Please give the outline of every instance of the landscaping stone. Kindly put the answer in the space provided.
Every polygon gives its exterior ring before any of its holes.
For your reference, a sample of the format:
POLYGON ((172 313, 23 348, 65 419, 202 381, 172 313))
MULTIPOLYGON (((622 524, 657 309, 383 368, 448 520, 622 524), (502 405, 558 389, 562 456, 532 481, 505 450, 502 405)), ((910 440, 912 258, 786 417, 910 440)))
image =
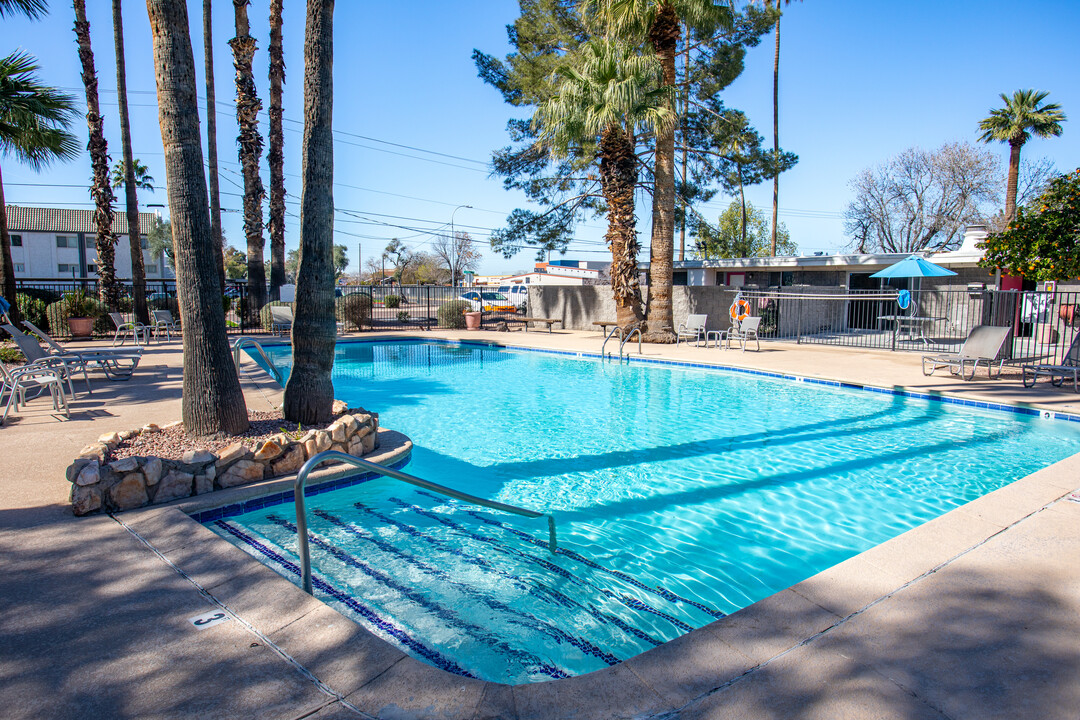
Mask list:
POLYGON ((66 468, 66 478, 68 482, 74 483, 79 474, 86 465, 95 461, 90 458, 77 458, 66 468))
POLYGON ((143 471, 147 486, 153 486, 157 484, 162 477, 163 467, 161 459, 156 457, 148 457, 143 467, 143 471))
POLYGON ((360 426, 354 415, 346 415, 337 421, 344 425, 346 432, 350 436, 356 433, 360 426))
POLYGON ((211 492, 214 490, 214 478, 204 474, 194 476, 194 495, 200 495, 211 492))
POLYGON ((178 420, 169 423, 161 427, 161 429, 167 429, 183 425, 183 420, 178 420))
POLYGON ((138 430, 126 430, 119 433, 121 440, 127 440, 133 437, 138 434, 138 430))
POLYGON ((297 472, 306 460, 304 448, 302 445, 296 444, 290 447, 280 458, 271 464, 271 475, 276 476, 287 475, 297 472))
POLYGON ((141 473, 130 473, 119 482, 108 489, 108 494, 111 505, 118 510, 125 510, 143 506, 147 504, 149 500, 141 473))
POLYGON ((83 466, 75 481, 75 485, 83 486, 92 485, 99 482, 100 478, 100 465, 95 459, 83 466))
POLYGON ((194 475, 177 470, 170 470, 160 481, 157 485, 154 497, 154 503, 160 503, 191 496, 194 475))
POLYGON ((335 415, 345 412, 348 408, 348 405, 344 402, 340 400, 335 399, 332 404, 332 413, 335 415))
POLYGON ((329 450, 338 452, 347 453, 349 448, 343 443, 334 443, 330 446, 329 450))
POLYGON ((203 474, 212 481, 216 478, 217 474, 217 468, 213 463, 205 467, 203 474))
POLYGON ((156 424, 151 423, 143 426, 140 430, 141 433, 153 433, 160 432, 161 428, 156 424))
POLYGON ((350 441, 347 452, 351 455, 356 457, 360 457, 364 454, 362 438, 356 437, 354 436, 350 441))
POLYGON ((192 450, 185 452, 182 456, 182 462, 187 465, 202 465, 213 462, 218 458, 213 453, 203 450, 192 450))
POLYGON ((237 461, 250 459, 252 455, 252 451, 242 443, 236 442, 223 449, 218 453, 217 468, 220 470, 237 461))
POLYGON ((269 462, 276 459, 282 455, 285 450, 282 445, 272 440, 267 440, 255 453, 253 459, 258 462, 269 462))
POLYGON ((227 488, 251 483, 262 479, 264 474, 265 466, 261 463, 250 460, 240 460, 228 468, 217 480, 218 487, 227 488))
POLYGON ((101 443, 96 443, 85 446, 80 452, 78 457, 82 458, 87 458, 96 459, 100 462, 104 462, 106 456, 108 452, 108 447, 101 443))
POLYGON ((71 500, 74 514, 77 516, 85 515, 100 509, 102 502, 102 497, 100 489, 95 486, 83 486, 73 485, 71 496, 71 500))
POLYGON ((306 437, 310 438, 303 442, 308 459, 319 453, 329 449, 332 442, 330 435, 324 431, 320 430, 311 430, 306 437))
POLYGON ((347 433, 345 425, 339 421, 333 423, 327 427, 325 431, 329 434, 332 442, 339 444, 345 442, 347 433))
POLYGON ((127 473, 136 470, 139 466, 139 459, 136 457, 129 457, 110 463, 109 466, 112 471, 119 473, 127 473))
POLYGON ((361 441, 363 446, 363 454, 367 454, 373 451, 377 447, 376 438, 377 436, 373 433, 361 437, 361 441))
POLYGON ((110 448, 114 447, 120 443, 121 439, 117 432, 102 434, 98 439, 99 443, 109 446, 110 448))

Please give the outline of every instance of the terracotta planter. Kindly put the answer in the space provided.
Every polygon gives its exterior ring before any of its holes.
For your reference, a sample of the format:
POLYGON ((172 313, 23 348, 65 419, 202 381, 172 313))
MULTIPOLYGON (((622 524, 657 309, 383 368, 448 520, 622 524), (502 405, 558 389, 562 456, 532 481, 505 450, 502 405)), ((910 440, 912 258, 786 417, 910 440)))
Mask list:
POLYGON ((90 338, 92 334, 94 319, 86 317, 68 317, 68 323, 72 338, 90 338))
POLYGON ((466 329, 471 330, 480 330, 482 313, 478 312, 465 312, 465 319, 466 329))

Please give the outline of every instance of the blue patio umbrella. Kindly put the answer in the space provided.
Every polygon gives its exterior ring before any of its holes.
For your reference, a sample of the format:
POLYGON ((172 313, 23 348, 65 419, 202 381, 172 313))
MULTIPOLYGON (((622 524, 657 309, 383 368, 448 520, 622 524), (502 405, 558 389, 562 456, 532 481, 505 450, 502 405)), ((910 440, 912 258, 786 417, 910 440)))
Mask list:
POLYGON ((0 316, 7 316, 10 309, 10 303, 4 298, 0 295, 0 316))
POLYGON ((952 276, 956 273, 914 254, 870 276, 874 278, 913 278, 947 276, 952 276))

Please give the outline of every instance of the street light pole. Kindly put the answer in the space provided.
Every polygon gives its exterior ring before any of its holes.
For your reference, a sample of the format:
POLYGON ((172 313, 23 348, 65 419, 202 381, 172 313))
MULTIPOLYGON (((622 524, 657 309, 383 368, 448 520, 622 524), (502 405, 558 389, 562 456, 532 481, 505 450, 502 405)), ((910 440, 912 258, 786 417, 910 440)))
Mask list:
POLYGON ((467 208, 472 210, 472 205, 460 205, 453 210, 451 216, 451 241, 449 251, 450 256, 451 286, 456 286, 456 263, 457 259, 456 246, 456 238, 454 228, 454 217, 458 209, 467 208))

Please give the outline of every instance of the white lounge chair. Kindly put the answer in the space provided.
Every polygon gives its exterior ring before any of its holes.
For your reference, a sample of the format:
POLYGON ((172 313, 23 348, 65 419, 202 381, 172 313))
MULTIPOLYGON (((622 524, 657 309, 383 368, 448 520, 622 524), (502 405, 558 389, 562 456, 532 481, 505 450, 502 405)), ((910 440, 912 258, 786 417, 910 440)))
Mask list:
POLYGON ((14 338, 29 361, 40 363, 44 359, 62 362, 73 369, 82 368, 88 392, 91 392, 87 373, 88 365, 95 365, 101 369, 110 380, 128 380, 139 363, 143 350, 139 348, 70 349, 61 345, 30 321, 24 320, 23 325, 49 346, 49 352, 44 351, 34 339, 9 326, 2 326, 14 338))
POLYGON ((749 340, 754 340, 756 344, 756 351, 760 351, 760 340, 758 334, 761 321, 761 317, 747 317, 740 321, 734 321, 732 328, 727 337, 727 347, 730 348, 732 339, 737 341, 741 344, 741 349, 745 352, 746 347, 749 340))
POLYGON ((291 306, 283 305, 285 306, 270 306, 271 317, 270 330, 274 333, 284 334, 290 332, 293 321, 293 312, 291 306))
POLYGON ((32 363, 9 371, 4 364, 0 362, 0 403, 4 403, 3 413, 0 417, 0 425, 4 425, 12 409, 18 411, 19 406, 27 402, 28 392, 34 391, 30 398, 36 397, 45 390, 49 390, 54 410, 63 412, 65 416, 70 418, 70 412, 65 395, 60 369, 38 365, 32 363))
POLYGON ((1033 387, 1040 376, 1047 376, 1053 385, 1059 387, 1064 384, 1065 380, 1071 377, 1074 392, 1080 392, 1078 386, 1080 378, 1080 331, 1074 337, 1067 352, 1062 360, 1061 364, 1031 364, 1022 366, 1022 382, 1025 387, 1033 387))
POLYGON ((1005 342, 1013 328, 984 325, 980 325, 973 328, 957 354, 922 355, 923 375, 932 376, 937 369, 948 368, 951 373, 959 376, 966 380, 973 380, 980 362, 986 363, 988 378, 993 378, 992 370, 993 364, 997 361, 999 378, 1005 358, 999 358, 1005 342), (970 374, 966 374, 966 369, 970 364, 970 374))
POLYGON ((152 322, 150 329, 153 334, 160 339, 160 334, 164 332, 166 336, 167 340, 171 340, 171 333, 175 332, 180 335, 181 329, 179 324, 173 317, 171 311, 167 310, 152 310, 151 315, 152 322))
POLYGON ((696 345, 700 345, 700 342, 706 338, 706 328, 707 314, 689 314, 686 321, 680 324, 676 330, 677 344, 684 339, 694 339, 696 345))
POLYGON ((133 320, 131 321, 125 320, 120 312, 109 312, 109 316, 114 324, 116 329, 113 340, 113 345, 124 344, 128 333, 131 334, 134 345, 148 344, 150 328, 143 324, 133 320))

